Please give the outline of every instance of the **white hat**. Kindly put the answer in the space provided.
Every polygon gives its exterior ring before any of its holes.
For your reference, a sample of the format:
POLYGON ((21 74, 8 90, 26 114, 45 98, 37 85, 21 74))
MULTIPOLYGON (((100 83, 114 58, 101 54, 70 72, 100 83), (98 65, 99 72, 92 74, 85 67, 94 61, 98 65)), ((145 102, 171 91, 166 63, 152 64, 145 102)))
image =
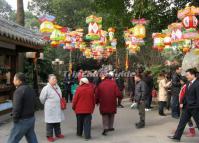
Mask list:
POLYGON ((112 77, 114 76, 114 72, 112 71, 111 71, 107 74, 112 77))
POLYGON ((86 78, 81 78, 80 82, 87 84, 89 83, 88 79, 86 78))

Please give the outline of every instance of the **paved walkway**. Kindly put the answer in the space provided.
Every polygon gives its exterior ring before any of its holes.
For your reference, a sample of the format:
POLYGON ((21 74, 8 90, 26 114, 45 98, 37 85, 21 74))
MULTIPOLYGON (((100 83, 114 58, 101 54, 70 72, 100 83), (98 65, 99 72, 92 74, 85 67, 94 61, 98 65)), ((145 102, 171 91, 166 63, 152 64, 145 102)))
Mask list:
MULTIPOLYGON (((158 116, 157 111, 153 111, 147 112, 146 117, 146 128, 138 130, 133 126, 138 120, 138 114, 136 110, 129 109, 130 103, 126 101, 125 103, 125 108, 119 109, 116 118, 115 125, 116 131, 111 133, 106 137, 101 135, 102 130, 101 117, 98 111, 98 107, 97 107, 93 116, 92 135, 93 139, 87 142, 95 143, 173 143, 166 137, 171 134, 172 130, 176 128, 178 121, 170 117, 170 115, 163 117, 158 116)), ((62 132, 65 136, 65 139, 61 140, 57 140, 56 143, 75 143, 86 142, 84 139, 75 136, 76 120, 75 115, 71 109, 71 105, 69 105, 68 109, 65 113, 66 119, 62 124, 62 132)), ((47 143, 45 136, 45 125, 43 121, 43 110, 36 113, 37 122, 36 120, 36 132, 38 139, 40 143, 47 143)), ((11 121, 7 123, 0 126, 0 143, 6 143, 12 125, 11 121)), ((188 138, 183 135, 182 142, 185 143, 199 143, 199 136, 197 133, 197 137, 192 138, 188 138)), ((26 143, 26 139, 23 139, 22 143, 26 143)))

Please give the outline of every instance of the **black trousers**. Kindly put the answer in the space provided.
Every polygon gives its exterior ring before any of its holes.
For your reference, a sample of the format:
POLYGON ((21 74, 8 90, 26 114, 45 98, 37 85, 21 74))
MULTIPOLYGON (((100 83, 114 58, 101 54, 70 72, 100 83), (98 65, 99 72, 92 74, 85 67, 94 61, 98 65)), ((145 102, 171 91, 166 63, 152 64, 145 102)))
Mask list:
POLYGON ((152 98, 152 92, 153 91, 149 92, 147 96, 145 101, 146 105, 146 108, 149 109, 151 108, 152 98))
POLYGON ((182 112, 179 124, 178 125, 177 129, 174 136, 179 139, 181 139, 181 137, 185 128, 187 123, 190 121, 190 120, 192 116, 196 124, 198 129, 199 129, 199 109, 183 109, 182 112))
POLYGON ((159 113, 160 115, 164 114, 164 108, 166 104, 167 103, 163 101, 159 101, 159 113))
POLYGON ((73 96, 70 90, 66 90, 66 99, 67 103, 70 102, 72 102, 73 98, 73 96))
POLYGON ((54 130, 55 136, 57 136, 61 134, 61 132, 60 123, 47 123, 46 125, 47 137, 53 137, 53 132, 54 130))
POLYGON ((180 117, 180 111, 179 100, 179 96, 177 95, 173 95, 172 98, 172 105, 171 103, 172 109, 172 117, 180 117))
POLYGON ((92 115, 90 114, 78 114, 76 115, 77 119, 77 134, 78 136, 82 136, 84 130, 84 135, 86 139, 92 138, 91 137, 91 125, 92 115))

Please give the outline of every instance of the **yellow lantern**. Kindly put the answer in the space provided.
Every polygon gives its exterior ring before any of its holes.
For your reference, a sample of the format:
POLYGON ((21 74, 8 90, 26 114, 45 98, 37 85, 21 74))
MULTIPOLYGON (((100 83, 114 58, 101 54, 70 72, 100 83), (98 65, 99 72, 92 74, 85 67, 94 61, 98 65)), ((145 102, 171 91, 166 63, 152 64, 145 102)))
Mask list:
POLYGON ((144 25, 142 24, 137 24, 134 28, 134 32, 133 32, 135 37, 137 38, 141 38, 142 39, 146 37, 146 30, 144 25))
POLYGON ((48 21, 46 21, 42 22, 42 24, 40 26, 40 32, 43 33, 51 33, 54 29, 54 24, 52 22, 48 21))

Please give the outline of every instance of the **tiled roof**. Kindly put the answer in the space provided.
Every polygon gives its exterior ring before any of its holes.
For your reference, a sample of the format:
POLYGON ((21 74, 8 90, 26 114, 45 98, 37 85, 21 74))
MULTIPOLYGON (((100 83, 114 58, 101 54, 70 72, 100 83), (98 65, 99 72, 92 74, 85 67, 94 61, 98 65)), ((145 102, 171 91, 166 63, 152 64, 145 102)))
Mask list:
POLYGON ((35 47, 41 47, 45 45, 46 45, 46 41, 42 40, 42 36, 41 34, 30 30, 25 28, 24 27, 17 24, 11 21, 9 21, 1 17, 0 18, 0 37, 7 37, 5 38, 10 39, 24 44, 28 47, 29 45, 35 47))

